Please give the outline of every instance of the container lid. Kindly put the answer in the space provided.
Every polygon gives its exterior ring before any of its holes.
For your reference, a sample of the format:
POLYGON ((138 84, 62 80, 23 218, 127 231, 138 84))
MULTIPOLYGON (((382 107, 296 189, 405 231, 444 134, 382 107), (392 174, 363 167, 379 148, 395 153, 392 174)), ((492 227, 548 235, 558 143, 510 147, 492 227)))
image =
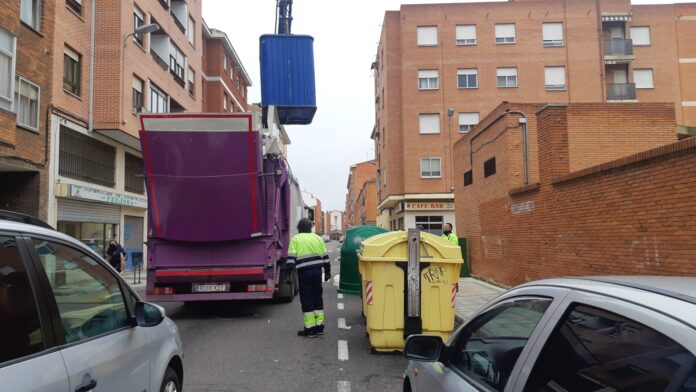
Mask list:
MULTIPOLYGON (((360 253, 360 260, 365 261, 407 261, 408 257, 408 235, 406 231, 395 231, 375 236, 363 241, 360 253)), ((425 232, 421 232, 421 262, 442 263, 463 263, 461 248, 438 236, 425 232)))
POLYGON ((365 239, 388 232, 388 230, 377 226, 357 226, 347 230, 345 236, 343 244, 341 248, 341 253, 351 253, 355 254, 359 250, 362 243, 365 239))

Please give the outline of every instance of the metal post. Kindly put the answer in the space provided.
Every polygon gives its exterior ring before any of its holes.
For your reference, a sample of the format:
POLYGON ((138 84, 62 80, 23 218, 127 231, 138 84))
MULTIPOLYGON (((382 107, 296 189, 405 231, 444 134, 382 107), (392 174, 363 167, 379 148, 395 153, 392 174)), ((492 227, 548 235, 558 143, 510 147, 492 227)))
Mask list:
POLYGON ((407 292, 406 307, 407 311, 404 328, 404 336, 422 333, 421 307, 421 291, 420 246, 420 229, 408 229, 408 253, 407 281, 406 294, 407 292))

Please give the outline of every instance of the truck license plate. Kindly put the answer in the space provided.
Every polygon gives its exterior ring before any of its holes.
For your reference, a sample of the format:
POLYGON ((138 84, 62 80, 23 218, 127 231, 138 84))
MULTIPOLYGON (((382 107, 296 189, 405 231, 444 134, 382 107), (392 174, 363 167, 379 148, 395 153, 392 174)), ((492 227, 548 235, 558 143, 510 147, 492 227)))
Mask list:
POLYGON ((221 292, 228 292, 230 288, 229 283, 214 283, 198 284, 194 283, 192 286, 192 293, 200 293, 221 292))

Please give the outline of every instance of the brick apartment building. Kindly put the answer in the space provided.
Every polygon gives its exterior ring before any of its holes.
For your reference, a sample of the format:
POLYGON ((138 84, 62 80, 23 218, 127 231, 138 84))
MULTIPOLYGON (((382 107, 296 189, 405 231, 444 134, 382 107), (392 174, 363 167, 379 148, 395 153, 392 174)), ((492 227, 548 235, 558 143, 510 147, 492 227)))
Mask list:
POLYGON ((475 128, 454 145, 456 172, 455 198, 458 234, 467 238, 471 265, 474 274, 504 285, 514 285, 533 279, 561 275, 644 274, 696 275, 696 249, 690 240, 696 233, 693 214, 696 209, 696 182, 693 174, 696 167, 696 137, 676 142, 674 105, 661 103, 633 103, 629 104, 583 103, 542 105, 505 103, 500 105, 475 128))
POLYGON ((334 210, 325 212, 324 225, 325 234, 330 235, 332 239, 338 240, 341 236, 343 227, 342 224, 342 218, 343 214, 341 211, 334 210))
POLYGON ((321 202, 315 195, 310 192, 306 191, 301 192, 302 197, 305 207, 305 216, 314 222, 313 230, 312 232, 318 235, 324 235, 324 214, 321 206, 321 202))
POLYGON ((0 8, 0 208, 24 213, 46 219, 48 212, 48 170, 50 149, 48 124, 46 116, 51 100, 52 66, 53 56, 52 43, 54 31, 54 1, 45 1, 40 8, 30 2, 15 0, 8 0, 0 8))
POLYGON ((358 216, 359 221, 359 225, 376 225, 376 207, 377 203, 376 198, 376 178, 372 178, 366 181, 365 181, 358 195, 357 202, 355 207, 354 214, 358 216))
POLYGON ((225 33, 219 30, 210 28, 203 21, 203 112, 244 112, 249 110, 247 102, 247 90, 251 85, 251 80, 229 39, 225 33))
POLYGON ((365 185, 370 181, 374 184, 376 177, 376 162, 371 160, 351 165, 347 185, 346 203, 345 212, 345 219, 343 219, 343 231, 350 227, 369 224, 375 225, 376 221, 375 210, 369 208, 365 209, 362 203, 368 203, 372 199, 375 206, 376 196, 369 193, 377 191, 375 186, 365 185))
POLYGON ((673 102, 676 121, 672 134, 685 136, 696 133, 696 17, 696 3, 661 5, 631 5, 629 0, 518 0, 506 2, 415 5, 402 5, 399 11, 386 11, 376 59, 374 64, 376 123, 372 136, 376 145, 378 206, 379 222, 388 221, 392 230, 422 226, 439 234, 443 222, 454 221, 454 187, 460 180, 452 170, 453 162, 462 158, 452 152, 452 145, 503 101, 576 103, 581 102, 611 103, 673 102))

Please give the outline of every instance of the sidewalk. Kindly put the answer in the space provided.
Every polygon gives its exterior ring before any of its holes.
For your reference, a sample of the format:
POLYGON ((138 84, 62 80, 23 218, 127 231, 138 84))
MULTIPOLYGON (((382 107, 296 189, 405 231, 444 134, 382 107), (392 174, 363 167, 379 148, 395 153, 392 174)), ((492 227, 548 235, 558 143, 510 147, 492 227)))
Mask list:
MULTIPOLYGON (((140 276, 140 283, 134 283, 134 274, 133 270, 127 270, 120 273, 121 277, 134 289, 140 289, 140 288, 144 289, 146 285, 146 271, 141 271, 140 276)), ((137 273, 135 281, 137 282, 137 273)))
POLYGON ((461 323, 466 321, 476 312, 490 301, 506 291, 506 290, 473 278, 468 277, 459 279, 459 290, 456 297, 455 312, 456 323, 461 323))

